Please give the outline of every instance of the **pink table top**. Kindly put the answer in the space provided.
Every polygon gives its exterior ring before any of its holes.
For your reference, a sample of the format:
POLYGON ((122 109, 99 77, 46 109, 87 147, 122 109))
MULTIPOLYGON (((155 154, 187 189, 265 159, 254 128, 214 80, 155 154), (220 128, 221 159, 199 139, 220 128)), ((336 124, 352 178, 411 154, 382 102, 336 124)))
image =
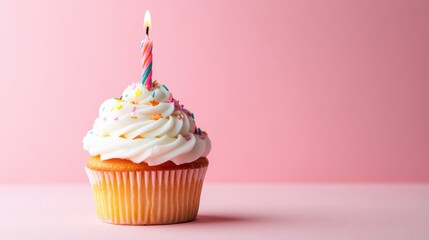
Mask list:
POLYGON ((128 239, 205 239, 313 239, 345 239, 349 240, 358 239, 392 239, 429 239, 429 185, 355 185, 340 184, 334 185, 293 184, 205 184, 198 219, 189 223, 158 226, 121 226, 102 223, 97 219, 89 185, 0 185, 0 239, 94 239, 128 239))

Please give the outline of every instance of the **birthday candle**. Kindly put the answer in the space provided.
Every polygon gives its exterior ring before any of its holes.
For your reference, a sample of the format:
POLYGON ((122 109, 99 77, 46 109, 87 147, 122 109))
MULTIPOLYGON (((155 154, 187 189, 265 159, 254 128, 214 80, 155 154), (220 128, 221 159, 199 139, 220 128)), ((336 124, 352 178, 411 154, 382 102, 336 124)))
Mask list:
POLYGON ((147 10, 145 14, 144 23, 144 24, 146 31, 146 36, 144 40, 143 40, 141 44, 142 54, 142 84, 146 86, 149 89, 153 88, 152 87, 152 53, 153 43, 149 36, 149 29, 151 26, 151 21, 150 12, 147 10))

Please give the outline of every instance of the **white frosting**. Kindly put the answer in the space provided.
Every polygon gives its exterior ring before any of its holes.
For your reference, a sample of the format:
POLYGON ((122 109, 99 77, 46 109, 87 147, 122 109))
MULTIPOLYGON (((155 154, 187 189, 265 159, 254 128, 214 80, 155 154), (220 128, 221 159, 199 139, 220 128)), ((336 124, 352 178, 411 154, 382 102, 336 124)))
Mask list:
POLYGON ((211 143, 206 133, 197 129, 192 113, 181 106, 172 96, 169 90, 163 85, 157 85, 150 90, 140 83, 134 83, 126 88, 122 95, 122 99, 108 99, 100 106, 99 115, 95 122, 92 130, 87 133, 83 140, 84 149, 88 151, 92 156, 100 156, 101 161, 114 158, 126 159, 136 163, 146 162, 149 166, 158 165, 170 160, 178 165, 194 161, 201 157, 207 156, 211 148, 211 143))

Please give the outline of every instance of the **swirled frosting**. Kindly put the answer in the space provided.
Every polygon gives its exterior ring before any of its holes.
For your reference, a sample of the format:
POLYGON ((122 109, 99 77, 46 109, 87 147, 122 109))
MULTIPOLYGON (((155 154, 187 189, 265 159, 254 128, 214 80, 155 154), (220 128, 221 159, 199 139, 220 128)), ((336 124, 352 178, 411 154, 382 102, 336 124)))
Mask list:
POLYGON ((99 116, 95 121, 92 130, 87 133, 83 140, 84 149, 88 151, 92 156, 100 156, 101 161, 114 158, 126 159, 136 163, 146 162, 150 166, 162 164, 167 161, 171 161, 178 165, 194 161, 201 157, 207 156, 211 148, 211 143, 206 133, 196 126, 193 113, 183 107, 172 95, 168 88, 164 85, 155 83, 152 88, 148 89, 140 83, 134 83, 125 89, 121 98, 111 98, 103 102, 99 110, 99 116))

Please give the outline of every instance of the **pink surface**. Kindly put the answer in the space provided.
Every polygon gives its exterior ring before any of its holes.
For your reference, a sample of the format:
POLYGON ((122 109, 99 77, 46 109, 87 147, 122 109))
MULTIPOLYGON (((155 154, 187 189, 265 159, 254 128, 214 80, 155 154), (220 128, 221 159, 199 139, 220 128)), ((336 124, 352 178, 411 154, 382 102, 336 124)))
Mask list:
POLYGON ((87 182, 83 169, 88 154, 82 149, 81 140, 96 118, 99 105, 107 98, 119 95, 127 85, 140 79, 140 42, 144 35, 142 26, 145 9, 150 9, 153 21, 151 35, 154 42, 154 78, 166 83, 175 96, 196 114, 197 123, 209 133, 213 143, 207 181, 429 181, 429 97, 429 34, 428 17, 429 1, 356 1, 311 1, 307 0, 277 1, 126 1, 56 1, 52 0, 24 1, 2 0, 0 4, 0 74, 1 126, 0 149, 1 157, 0 182, 87 182))
POLYGON ((274 184, 239 185, 231 184, 208 184, 204 186, 199 213, 196 221, 180 224, 152 226, 119 226, 100 222, 97 218, 89 184, 75 185, 44 185, 0 186, 0 239, 15 240, 42 240, 59 239, 63 240, 88 239, 94 240, 119 239, 165 239, 186 240, 195 239, 220 240, 284 239, 317 240, 427 240, 429 236, 429 185, 381 185, 371 184, 367 185, 357 184, 350 185, 274 184))

